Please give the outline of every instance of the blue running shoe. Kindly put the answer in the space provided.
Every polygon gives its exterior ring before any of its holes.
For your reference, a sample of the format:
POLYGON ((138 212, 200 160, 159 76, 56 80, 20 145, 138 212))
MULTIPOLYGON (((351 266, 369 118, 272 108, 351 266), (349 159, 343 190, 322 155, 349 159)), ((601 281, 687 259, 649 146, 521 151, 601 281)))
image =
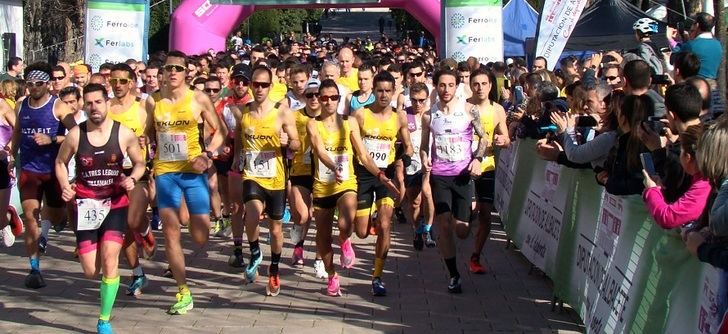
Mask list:
POLYGON ((386 296, 386 289, 383 283, 380 278, 376 277, 372 282, 372 294, 375 296, 386 296))
POLYGON ((256 280, 258 272, 258 267, 262 262, 262 253, 259 252, 257 256, 251 254, 251 259, 248 264, 245 270, 245 278, 248 283, 252 283, 256 280))
POLYGON ((105 321, 99 319, 97 325, 97 333, 100 334, 113 334, 112 326, 111 325, 109 321, 105 321))
POLYGON ((142 290, 146 287, 148 283, 147 279, 145 275, 140 275, 142 276, 133 276, 132 282, 129 285, 126 292, 126 295, 131 296, 138 296, 142 294, 142 290))
POLYGON ((289 224, 291 220, 291 215, 290 211, 288 207, 286 207, 284 212, 283 219, 282 217, 283 224, 289 224))

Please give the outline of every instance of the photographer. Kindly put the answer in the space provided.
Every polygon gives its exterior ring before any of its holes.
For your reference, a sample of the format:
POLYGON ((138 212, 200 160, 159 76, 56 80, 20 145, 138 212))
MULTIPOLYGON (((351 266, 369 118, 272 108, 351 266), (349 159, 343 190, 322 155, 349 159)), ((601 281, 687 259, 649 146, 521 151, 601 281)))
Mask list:
POLYGON ((528 137, 534 139, 544 139, 548 133, 552 133, 556 130, 550 118, 551 113, 556 110, 563 112, 568 112, 568 107, 566 101, 559 99, 559 88, 550 82, 541 82, 538 87, 537 92, 538 100, 540 103, 540 107, 536 113, 523 116, 520 120, 522 127, 522 137, 528 137))
POLYGON ((685 24, 690 23, 689 31, 685 32, 681 31, 682 36, 678 36, 684 41, 672 50, 674 55, 685 52, 691 52, 697 55, 700 61, 700 69, 698 75, 709 80, 712 88, 715 88, 715 81, 718 72, 721 59, 722 50, 720 42, 715 38, 711 32, 715 24, 715 19, 712 15, 702 12, 694 15, 691 19, 681 23, 685 24))

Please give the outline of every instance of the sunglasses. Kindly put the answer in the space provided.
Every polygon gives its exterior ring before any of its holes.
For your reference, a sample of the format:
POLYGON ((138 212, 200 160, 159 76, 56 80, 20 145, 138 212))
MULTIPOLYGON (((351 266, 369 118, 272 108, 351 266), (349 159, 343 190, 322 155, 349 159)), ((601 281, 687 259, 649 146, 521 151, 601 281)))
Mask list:
POLYGON ((271 83, 269 82, 252 82, 252 87, 255 88, 269 88, 271 85, 271 83))
POLYGON ((186 69, 186 67, 181 65, 171 64, 166 64, 168 65, 164 65, 163 68, 166 72, 171 72, 180 73, 185 71, 186 69))
POLYGON ((65 76, 60 76, 58 77, 51 77, 51 81, 60 81, 65 79, 67 77, 65 76))
POLYGON ((319 97, 322 102, 335 101, 333 102, 339 101, 339 100, 341 96, 339 95, 320 95, 319 97))
POLYGON ((608 76, 604 78, 609 81, 613 81, 617 79, 619 77, 615 76, 608 76))
POLYGON ((424 73, 425 72, 420 72, 414 73, 410 72, 409 75, 415 77, 419 77, 423 75, 424 73))
POLYGON ((109 82, 111 85, 115 85, 118 83, 122 85, 127 85, 131 80, 127 78, 113 78, 109 80, 109 82))
POLYGON ((220 92, 222 90, 220 89, 207 88, 203 90, 206 91, 204 92, 216 94, 220 92))
POLYGON ((305 96, 306 98, 311 99, 315 97, 319 97, 321 95, 318 93, 306 93, 305 96))
POLYGON ((34 82, 27 82, 27 85, 30 86, 40 87, 47 84, 47 81, 36 81, 34 82))
POLYGON ((412 103, 424 104, 425 103, 427 99, 426 98, 420 99, 412 98, 410 99, 412 103))

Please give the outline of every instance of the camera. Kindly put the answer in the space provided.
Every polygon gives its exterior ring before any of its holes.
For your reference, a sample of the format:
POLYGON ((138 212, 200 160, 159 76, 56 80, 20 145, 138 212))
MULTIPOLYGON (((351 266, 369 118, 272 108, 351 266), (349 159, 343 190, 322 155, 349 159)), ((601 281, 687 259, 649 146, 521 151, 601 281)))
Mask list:
POLYGON ((652 82, 652 84, 659 85, 667 85, 671 84, 670 77, 666 74, 654 74, 651 76, 652 82))

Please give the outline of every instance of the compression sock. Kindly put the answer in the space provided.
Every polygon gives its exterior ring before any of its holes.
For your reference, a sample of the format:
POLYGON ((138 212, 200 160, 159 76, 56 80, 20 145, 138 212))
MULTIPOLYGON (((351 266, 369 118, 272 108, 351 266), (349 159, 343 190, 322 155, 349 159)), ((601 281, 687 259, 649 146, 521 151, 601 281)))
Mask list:
POLYGON ((374 263, 373 278, 381 278, 385 262, 385 258, 375 258, 374 263))
POLYGON ((451 257, 453 258, 444 259, 447 268, 449 272, 451 278, 458 277, 460 277, 458 270, 457 271, 456 257, 451 257))
POLYGON ((271 256, 270 275, 274 275, 278 274, 279 268, 279 264, 281 256, 281 253, 272 253, 271 256))
POLYGON ((257 240, 249 242, 249 244, 251 252, 251 257, 254 259, 260 257, 261 255, 259 243, 259 240, 257 240))
POLYGON ((423 228, 423 232, 425 233, 429 233, 431 230, 432 225, 422 224, 423 228))
POLYGON ((120 283, 120 277, 118 276, 114 278, 103 277, 101 282, 100 291, 101 302, 99 318, 100 320, 109 321, 120 283))
POLYGON ((40 262, 39 258, 35 257, 34 257, 29 258, 31 270, 41 271, 40 270, 40 262))
POLYGON ((133 276, 137 277, 138 276, 143 276, 144 274, 143 270, 141 265, 139 265, 134 268, 133 269, 133 276))

